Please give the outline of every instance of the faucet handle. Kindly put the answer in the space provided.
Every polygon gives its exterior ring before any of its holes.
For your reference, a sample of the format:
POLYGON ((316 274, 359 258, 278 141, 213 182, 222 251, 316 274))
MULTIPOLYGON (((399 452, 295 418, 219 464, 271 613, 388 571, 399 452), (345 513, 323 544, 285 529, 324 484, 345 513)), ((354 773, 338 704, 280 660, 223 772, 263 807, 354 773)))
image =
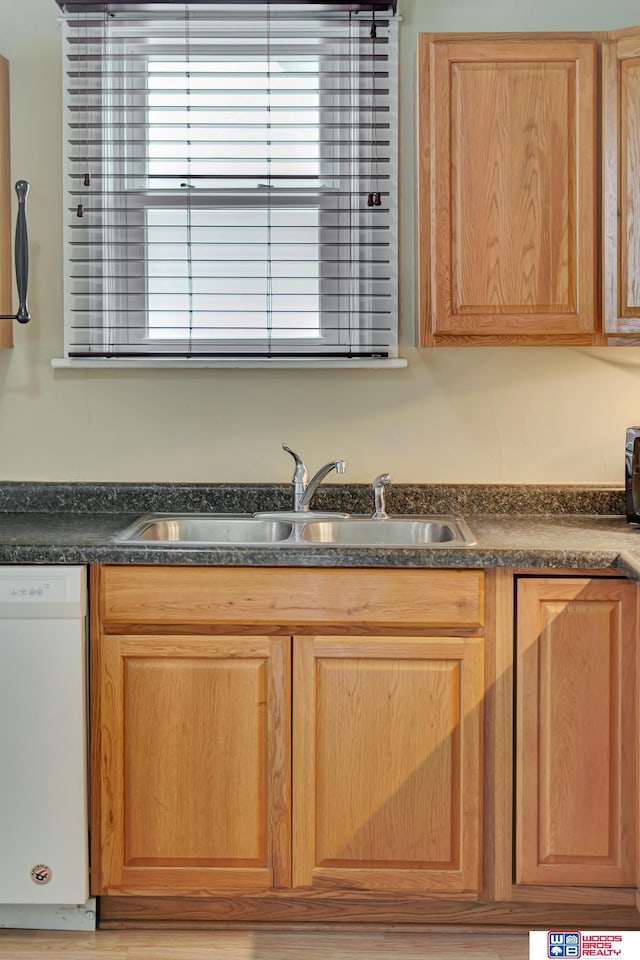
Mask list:
POLYGON ((291 455, 295 462, 295 468, 294 475, 292 479, 294 483, 299 482, 306 484, 308 477, 307 469, 299 455, 290 448, 284 441, 282 444, 282 449, 291 455))
POLYGON ((287 444, 283 442, 282 449, 293 457, 295 464, 295 470, 292 478, 293 492, 293 511, 296 512, 302 509, 300 505, 306 489, 308 481, 308 472, 306 467, 299 455, 290 448, 287 444))
POLYGON ((385 486, 391 484, 391 476, 387 473, 382 473, 376 477, 372 484, 372 488, 374 493, 374 504, 375 508, 372 517, 374 519, 387 519, 388 515, 386 511, 385 496, 385 486))

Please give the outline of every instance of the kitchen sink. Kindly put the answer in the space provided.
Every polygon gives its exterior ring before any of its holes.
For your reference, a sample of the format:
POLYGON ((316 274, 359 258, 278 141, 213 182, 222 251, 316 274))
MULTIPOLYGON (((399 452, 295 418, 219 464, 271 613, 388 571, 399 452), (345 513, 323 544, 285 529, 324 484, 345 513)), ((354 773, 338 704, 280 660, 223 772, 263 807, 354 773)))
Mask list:
POLYGON ((308 545, 367 547, 417 547, 436 548, 470 546, 476 541, 463 518, 444 516, 404 516, 381 519, 354 516, 344 517, 334 516, 330 519, 316 519, 311 515, 293 516, 291 520, 277 519, 263 516, 195 514, 151 515, 140 518, 114 538, 119 542, 150 542, 180 545, 193 544, 208 545, 308 545))
POLYGON ((272 519, 260 519, 249 516, 219 515, 156 515, 143 516, 115 538, 119 541, 151 541, 167 543, 238 544, 268 544, 286 541, 292 532, 293 523, 272 519))
POLYGON ((473 537, 465 522, 458 518, 427 518, 409 517, 378 519, 352 517, 348 519, 325 521, 315 521, 304 525, 300 533, 300 539, 305 542, 361 546, 446 546, 469 545, 474 542, 473 537))

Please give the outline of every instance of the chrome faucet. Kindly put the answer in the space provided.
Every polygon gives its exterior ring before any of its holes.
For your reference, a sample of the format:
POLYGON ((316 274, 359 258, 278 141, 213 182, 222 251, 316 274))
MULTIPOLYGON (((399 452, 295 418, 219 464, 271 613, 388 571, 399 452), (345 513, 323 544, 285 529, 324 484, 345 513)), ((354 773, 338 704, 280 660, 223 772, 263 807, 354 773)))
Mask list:
POLYGON ((372 484, 374 496, 374 512, 372 516, 373 519, 387 519, 388 515, 386 511, 385 496, 385 486, 391 483, 391 476, 387 473, 383 473, 376 477, 372 484))
POLYGON ((300 457, 286 443, 282 443, 282 449, 287 452, 294 458, 295 468, 292 480, 293 486, 293 508, 295 512, 306 512, 310 510, 309 504, 318 487, 326 476, 334 469, 341 475, 345 473, 346 469, 345 461, 340 459, 331 460, 319 469, 309 481, 308 476, 308 471, 300 457))

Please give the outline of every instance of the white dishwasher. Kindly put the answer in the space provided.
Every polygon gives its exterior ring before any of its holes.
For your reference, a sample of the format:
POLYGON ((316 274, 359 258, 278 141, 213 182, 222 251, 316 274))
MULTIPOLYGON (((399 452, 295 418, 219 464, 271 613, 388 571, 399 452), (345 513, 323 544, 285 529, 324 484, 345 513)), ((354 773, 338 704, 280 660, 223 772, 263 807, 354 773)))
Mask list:
MULTIPOLYGON (((40 926, 33 921, 34 907, 46 905, 84 906, 88 900, 87 675, 87 595, 86 568, 78 566, 15 566, 0 566, 0 927, 9 925, 40 926), (7 905, 28 905, 22 913, 13 911, 19 922, 6 922, 7 905)), ((54 921, 43 925, 58 926, 54 921)))

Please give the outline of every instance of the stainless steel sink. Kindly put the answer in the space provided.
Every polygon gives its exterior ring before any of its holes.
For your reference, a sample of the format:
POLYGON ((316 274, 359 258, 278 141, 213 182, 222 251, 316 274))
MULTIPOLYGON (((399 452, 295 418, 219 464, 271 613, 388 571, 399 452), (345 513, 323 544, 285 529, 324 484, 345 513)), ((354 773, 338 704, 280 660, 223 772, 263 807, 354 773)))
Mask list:
POLYGON ((114 539, 121 541, 151 541, 169 543, 238 544, 265 544, 286 541, 292 531, 292 524, 281 520, 261 519, 246 516, 222 515, 155 515, 143 516, 114 539))
POLYGON ((150 542, 172 544, 276 545, 280 546, 305 545, 368 547, 415 547, 436 548, 468 546, 475 542, 471 532, 462 518, 443 516, 412 516, 375 519, 364 517, 317 519, 308 514, 289 520, 256 516, 213 514, 151 514, 139 519, 114 538, 117 542, 150 542))
POLYGON ((394 547, 407 546, 446 547, 468 545, 475 543, 467 524, 461 518, 432 518, 404 517, 383 519, 353 518, 343 520, 315 521, 304 525, 300 532, 301 540, 317 543, 358 546, 383 546, 394 547))

